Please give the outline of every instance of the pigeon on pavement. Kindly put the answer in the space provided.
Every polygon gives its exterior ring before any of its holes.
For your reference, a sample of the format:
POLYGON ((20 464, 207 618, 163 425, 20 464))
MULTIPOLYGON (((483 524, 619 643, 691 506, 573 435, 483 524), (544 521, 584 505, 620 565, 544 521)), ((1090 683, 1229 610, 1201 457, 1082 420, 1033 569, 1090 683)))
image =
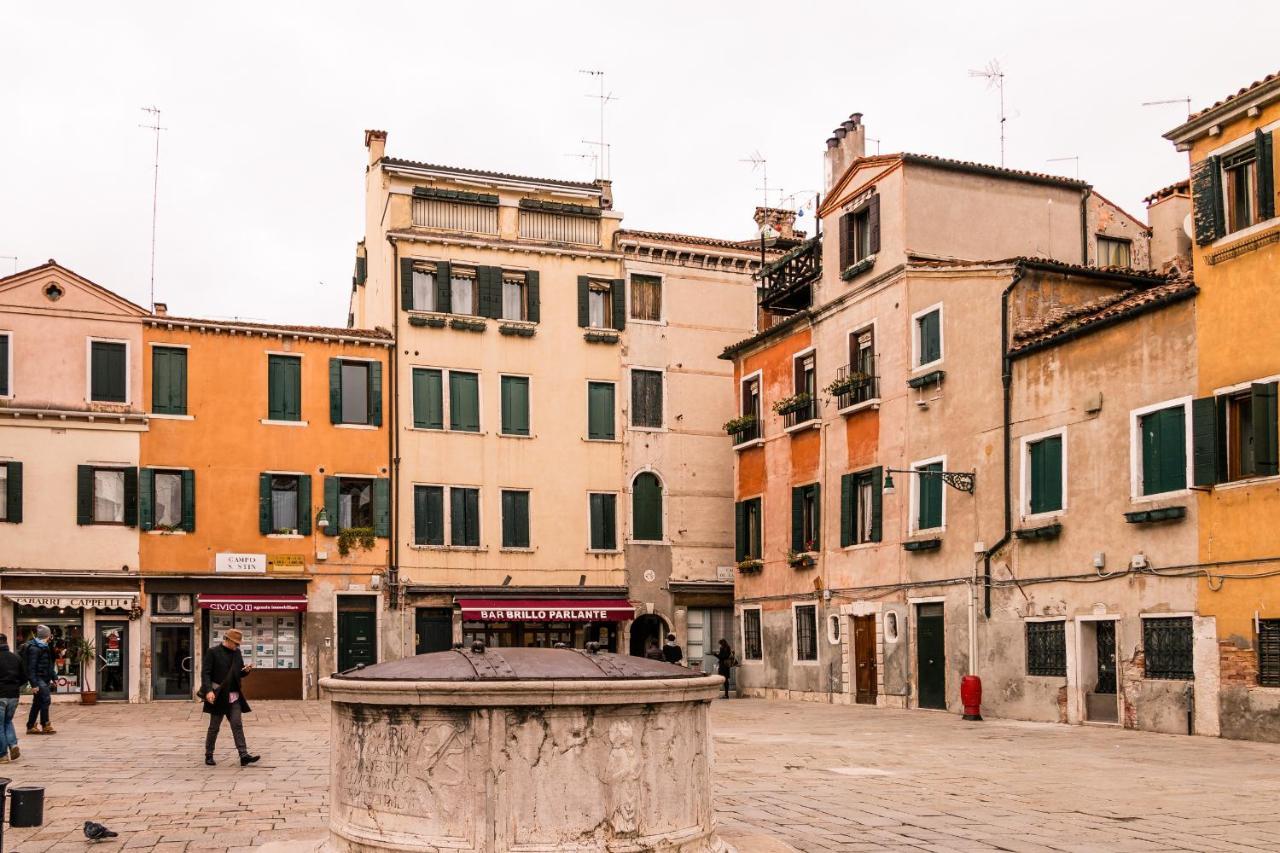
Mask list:
POLYGON ((91 821, 86 821, 83 828, 84 834, 89 840, 94 841, 117 837, 118 833, 109 829, 102 824, 91 821))

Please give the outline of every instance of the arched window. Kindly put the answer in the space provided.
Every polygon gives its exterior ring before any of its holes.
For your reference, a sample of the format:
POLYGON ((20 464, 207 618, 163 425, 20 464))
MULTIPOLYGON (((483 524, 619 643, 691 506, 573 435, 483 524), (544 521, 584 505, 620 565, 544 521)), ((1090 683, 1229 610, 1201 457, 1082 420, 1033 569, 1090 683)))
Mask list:
POLYGON ((633 511, 632 537, 638 541, 663 541, 663 508, 662 483, 654 473, 642 472, 635 477, 633 484, 632 506, 633 511))

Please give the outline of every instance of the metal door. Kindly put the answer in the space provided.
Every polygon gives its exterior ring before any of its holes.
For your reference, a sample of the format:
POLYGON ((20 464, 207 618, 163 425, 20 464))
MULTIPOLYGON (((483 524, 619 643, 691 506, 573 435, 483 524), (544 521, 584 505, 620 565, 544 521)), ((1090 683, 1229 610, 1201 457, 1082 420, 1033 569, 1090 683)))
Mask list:
POLYGON ((451 608, 418 608, 415 615, 415 627, 416 635, 415 654, 449 650, 453 643, 453 612, 451 608))
POLYGON ((855 678, 855 701, 859 704, 876 704, 877 696, 877 678, 875 636, 875 617, 872 615, 853 617, 853 633, 854 657, 856 669, 855 678))
POLYGON ((946 709, 945 669, 945 641, 943 607, 941 603, 917 605, 916 634, 917 646, 918 708, 946 709))
POLYGON ((127 646, 128 624, 124 622, 97 622, 96 629, 95 651, 96 655, 96 684, 99 700, 128 700, 128 653, 127 646))
POLYGON ((361 664, 371 665, 377 662, 376 647, 376 613, 372 611, 340 610, 338 614, 338 671, 345 671, 361 664))
POLYGON ((152 631, 152 694, 154 699, 189 699, 193 698, 192 667, 193 626, 185 624, 154 624, 152 631))
POLYGON ((1115 694, 1117 689, 1116 670, 1116 654, 1115 621, 1097 621, 1096 626, 1097 656, 1097 685, 1094 692, 1101 694, 1115 694))

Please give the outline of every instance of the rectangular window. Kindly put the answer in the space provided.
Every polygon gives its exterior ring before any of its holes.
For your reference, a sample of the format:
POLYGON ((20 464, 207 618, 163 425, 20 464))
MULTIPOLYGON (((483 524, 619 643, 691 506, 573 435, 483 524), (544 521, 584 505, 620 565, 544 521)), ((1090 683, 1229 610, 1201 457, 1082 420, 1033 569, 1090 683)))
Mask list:
POLYGON ((841 547, 880 541, 882 537, 882 492, 883 470, 878 467, 870 470, 843 475, 841 485, 841 547))
POLYGON ((794 608, 795 614, 796 658, 799 661, 816 661, 818 657, 817 650, 816 605, 799 605, 794 608))
POLYGON ((792 488, 792 538, 791 549, 796 552, 816 551, 819 547, 818 539, 820 504, 820 487, 817 483, 792 488))
POLYGON ((914 470, 922 472, 939 472, 921 474, 912 477, 917 497, 916 529, 920 531, 941 528, 943 524, 943 480, 938 474, 944 469, 941 462, 931 463, 913 466, 914 470))
POLYGON ((934 363, 942 359, 942 313, 941 308, 935 308, 917 317, 915 325, 916 351, 916 366, 920 367, 934 363))
POLYGON ((503 435, 530 436, 529 393, 529 377, 502 376, 500 380, 501 402, 501 431, 503 435))
POLYGON ((452 266, 450 283, 451 303, 451 313, 462 315, 477 315, 477 276, 474 270, 458 267, 452 266))
POLYGON ((455 431, 480 432, 479 376, 477 373, 449 371, 449 401, 450 429, 455 431))
POLYGON ((1280 687, 1280 620, 1260 620, 1258 624, 1258 682, 1259 686, 1280 687))
POLYGON ((607 283, 593 282, 589 285, 588 300, 588 324, 590 328, 605 329, 613 328, 612 289, 607 283))
POLYGON ((1186 488, 1186 457, 1185 406, 1179 405, 1141 415, 1139 421, 1141 448, 1141 494, 1151 495, 1182 490, 1186 488))
POLYGON ((616 495, 609 493, 591 493, 589 497, 590 549, 597 551, 612 551, 617 549, 616 522, 616 495))
POLYGON ((663 424, 663 373, 659 371, 631 369, 632 396, 631 403, 631 423, 633 427, 652 428, 661 428, 663 424))
POLYGON ((412 271, 412 309, 422 311, 436 311, 436 279, 437 271, 435 267, 421 267, 415 266, 412 271))
POLYGON ((1131 240, 1115 238, 1097 235, 1097 265, 1101 267, 1112 267, 1129 268, 1131 264, 1131 240))
POLYGON ((740 561, 762 559, 762 499, 758 497, 739 502, 735 505, 736 517, 736 530, 735 534, 736 550, 736 559, 740 561))
POLYGON ((12 335, 8 333, 0 333, 0 397, 7 397, 13 394, 11 383, 12 335))
POLYGON ((502 490, 501 495, 502 529, 502 548, 530 548, 529 507, 530 492, 524 490, 502 490))
POLYGON ((123 524, 125 520, 125 496, 126 474, 124 470, 99 469, 93 471, 93 524, 123 524))
POLYGON ((761 611, 756 608, 742 610, 743 638, 743 659, 757 661, 762 660, 761 611))
POLYGON ((371 420, 370 415, 370 364, 366 362, 341 361, 341 423, 350 424, 369 424, 371 420))
POLYGON ((741 414, 755 416, 759 421, 760 415, 760 380, 759 375, 743 381, 742 385, 741 406, 741 414))
POLYGON ((503 272, 502 277, 502 319, 522 321, 528 319, 526 276, 522 273, 503 272))
POLYGON ((339 510, 338 531, 354 528, 372 528, 374 524, 373 497, 373 480, 366 478, 338 478, 338 504, 339 510))
POLYGON ((816 391, 816 358, 815 353, 810 352, 794 360, 794 393, 798 394, 805 393, 814 395, 816 391))
POLYGON ((127 403, 128 399, 127 354, 127 345, 122 342, 90 341, 90 370, 91 374, 90 389, 90 401, 95 402, 127 403))
POLYGON ((1228 233, 1246 228, 1258 221, 1257 196, 1257 147, 1251 146, 1245 149, 1223 157, 1223 188, 1226 217, 1226 229, 1228 233))
POLYGON ((153 494, 154 529, 176 529, 181 526, 183 518, 183 479, 182 472, 156 471, 153 476, 153 494))
POLYGON ((444 426, 443 373, 438 369, 414 368, 412 372, 412 399, 414 427, 418 429, 442 430, 444 426))
POLYGON ((1256 475, 1256 461, 1254 441, 1253 395, 1247 392, 1226 398, 1228 442, 1228 479, 1233 480, 1243 479, 1256 475))
POLYGON ((157 414, 180 415, 187 415, 187 350, 182 347, 152 347, 152 412, 157 414))
POLYGON ((615 424, 615 384, 607 382, 588 382, 588 440, 616 440, 615 424))
POLYGON ((1190 680, 1194 679, 1193 652, 1193 630, 1191 617, 1173 617, 1169 618, 1143 618, 1144 677, 1151 679, 1190 680))
POLYGON ((1066 677, 1066 656, 1065 621, 1026 622, 1027 670, 1029 676, 1041 676, 1066 677))
POLYGON ((661 320, 661 293, 662 279, 657 276, 633 274, 631 278, 631 318, 636 320, 657 322, 661 320))
POLYGON ((270 354, 268 358, 268 420, 297 422, 301 420, 301 357, 270 354))
MULTIPOLYGON (((270 499, 270 531, 276 534, 294 534, 301 528, 301 512, 304 508, 300 504, 299 496, 300 492, 298 475, 271 474, 269 479, 270 499)), ((310 507, 304 509, 309 512, 310 507)))
POLYGON ((1029 467, 1028 482, 1030 515, 1058 511, 1063 508, 1063 435, 1054 435, 1027 444, 1027 463, 1029 467))
POLYGON ((853 242, 852 243, 854 254, 852 261, 856 263, 870 256, 871 252, 870 248, 871 244, 870 207, 866 207, 852 214, 851 226, 853 242))
POLYGON ((442 486, 415 485, 414 490, 414 544, 441 546, 445 543, 445 523, 444 490, 442 486))
POLYGON ((9 467, 7 463, 0 463, 0 521, 9 521, 8 490, 8 477, 9 467))
POLYGON ((479 488, 450 487, 450 545, 454 547, 480 547, 480 521, 479 488))

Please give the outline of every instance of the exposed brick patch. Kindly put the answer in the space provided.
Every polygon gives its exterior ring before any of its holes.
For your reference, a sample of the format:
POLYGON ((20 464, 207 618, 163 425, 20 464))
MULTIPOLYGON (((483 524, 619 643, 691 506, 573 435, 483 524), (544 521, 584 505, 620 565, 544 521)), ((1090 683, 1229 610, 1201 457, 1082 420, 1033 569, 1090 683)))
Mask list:
POLYGON ((1258 663, 1256 651, 1252 649, 1239 649, 1233 641, 1219 641, 1220 653, 1220 681, 1223 686, 1234 685, 1246 687, 1256 687, 1258 682, 1258 663))
POLYGON ((1067 687, 1064 683, 1059 689, 1057 699, 1059 723, 1064 724, 1068 722, 1067 706, 1068 702, 1068 692, 1067 687))
POLYGON ((1128 662, 1119 662, 1118 677, 1120 681, 1122 694, 1122 718, 1124 728, 1133 729, 1138 729, 1137 712, 1137 698, 1144 672, 1145 662, 1143 650, 1139 648, 1135 650, 1134 654, 1128 662))

